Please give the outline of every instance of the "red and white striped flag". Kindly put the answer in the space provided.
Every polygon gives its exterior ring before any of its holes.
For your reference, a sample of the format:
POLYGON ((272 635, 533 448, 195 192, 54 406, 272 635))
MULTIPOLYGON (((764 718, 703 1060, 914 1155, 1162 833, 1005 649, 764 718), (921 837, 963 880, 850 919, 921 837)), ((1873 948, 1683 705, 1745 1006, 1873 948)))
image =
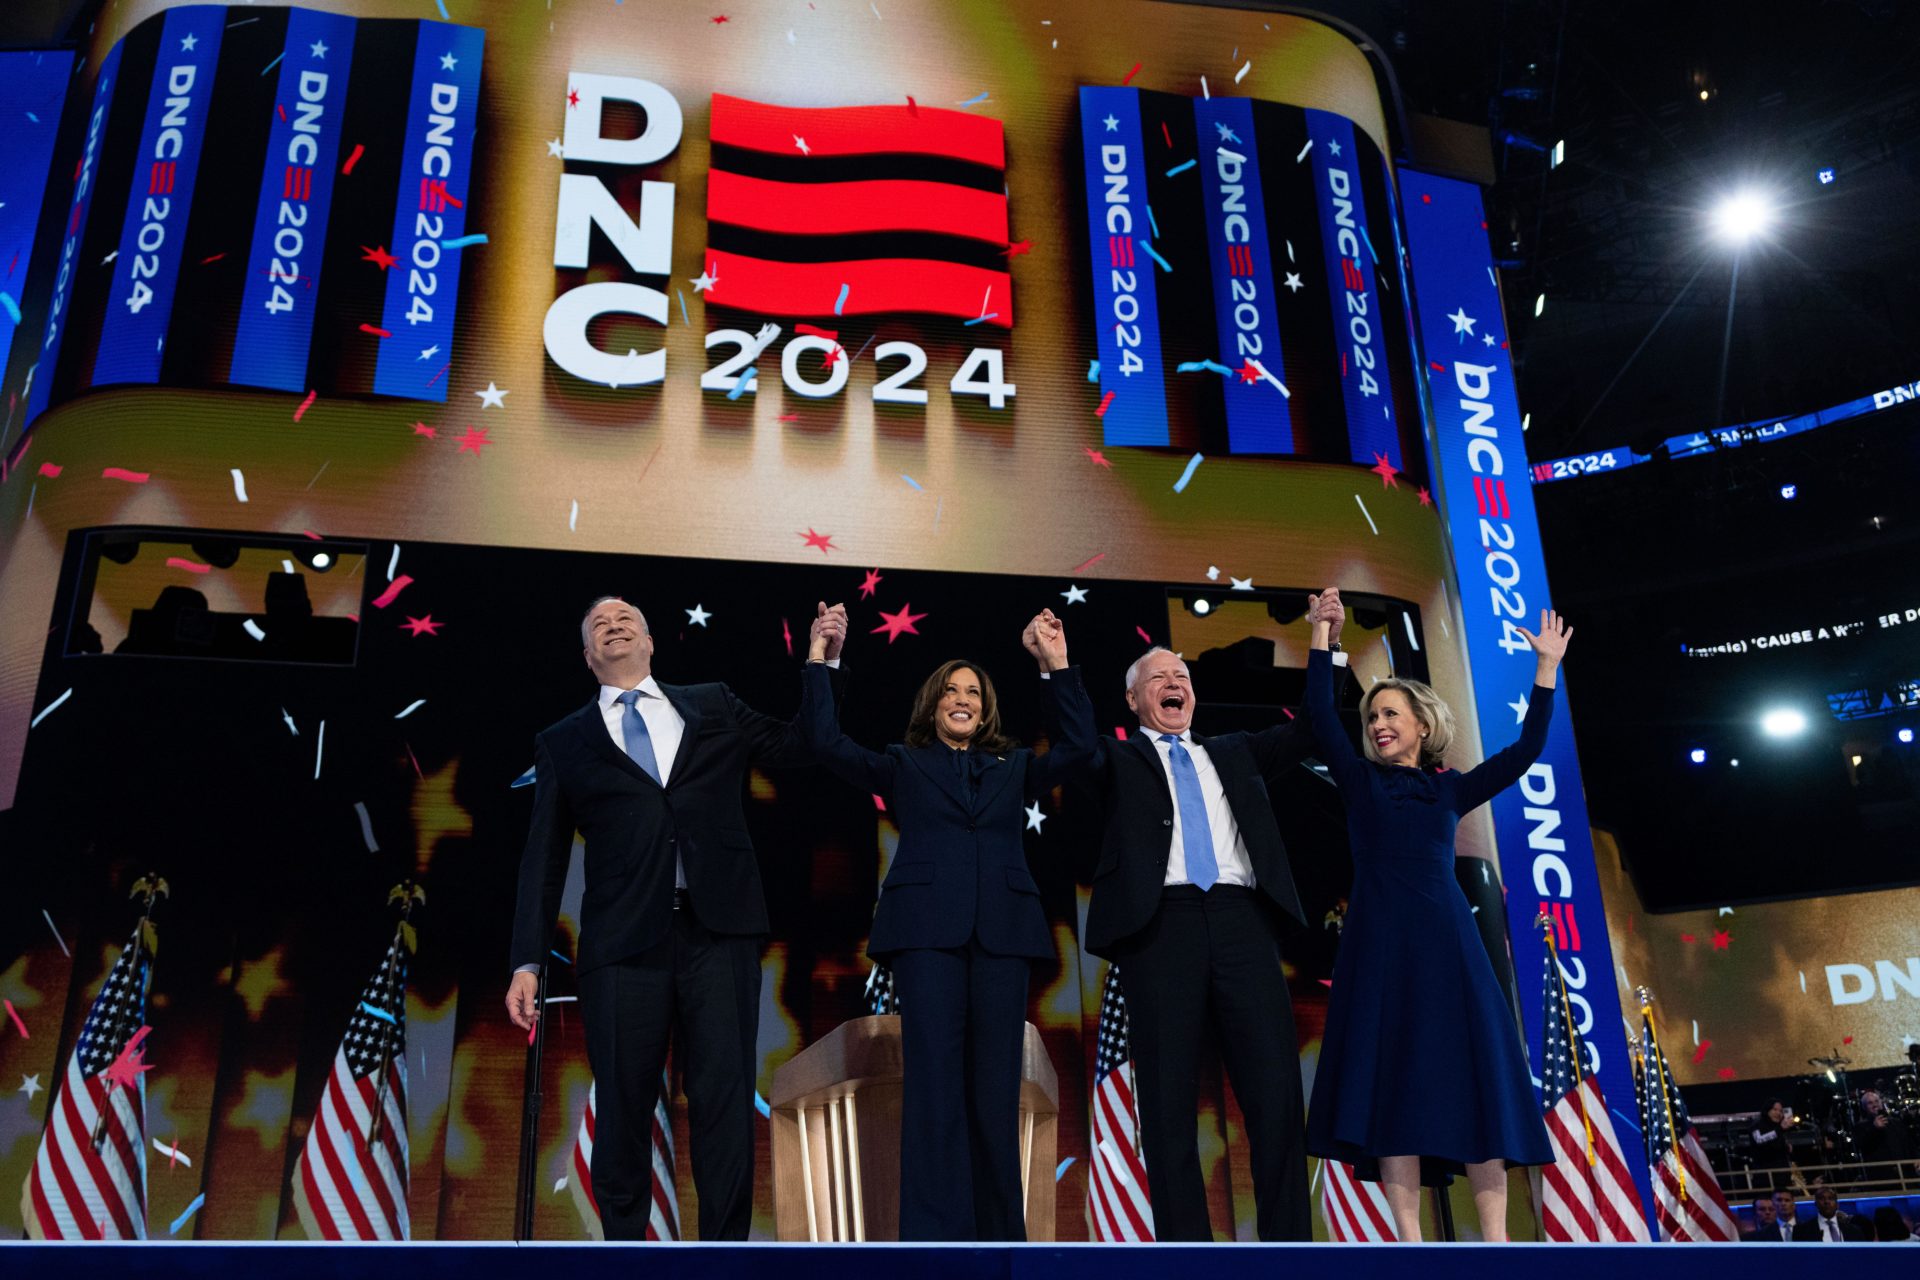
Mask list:
MULTIPOLYGON (((650 1241, 676 1241, 681 1238, 675 1179, 675 1159, 669 1101, 671 1094, 670 1073, 663 1069, 661 1087, 652 1122, 651 1149, 652 1158, 651 1203, 646 1239, 650 1241)), ((591 1087, 576 1136, 568 1183, 576 1208, 592 1239, 604 1240, 604 1231, 592 1190, 591 1167, 596 1116, 597 1083, 591 1087)))
POLYGON ((1092 1151, 1089 1167, 1088 1209, 1094 1240, 1106 1242, 1152 1242, 1155 1238, 1147 1175, 1140 1146, 1134 1098, 1127 1009, 1116 968, 1110 965, 1105 976, 1098 1032, 1092 1112, 1092 1151))
POLYGON ((1649 1234, 1643 1207, 1596 1079, 1587 1069, 1550 932, 1544 950, 1543 998, 1545 1003, 1543 1045, 1539 1069, 1546 1126, 1555 1152, 1555 1162, 1541 1171, 1540 1204, 1543 1235, 1555 1242, 1649 1241, 1649 1234))
POLYGON ((1741 1233, 1691 1124, 1690 1117, 1656 1037, 1647 996, 1643 991, 1642 1115, 1656 1203, 1656 1216, 1663 1241, 1738 1241, 1741 1233))
POLYGON ((405 1025, 406 947, 399 929, 364 989, 337 1050, 320 1103, 293 1171, 293 1200, 299 1217, 311 1239, 360 1241, 409 1239, 409 1147, 405 1025))
POLYGON ((1323 1159, 1320 1168, 1322 1186, 1321 1207, 1330 1242, 1375 1243, 1396 1241, 1398 1237, 1387 1201, 1378 1183, 1357 1178, 1351 1165, 1332 1159, 1323 1159))
POLYGON ((29 1238, 40 1240, 134 1240, 147 1238, 145 1100, 143 1066, 138 1061, 152 951, 140 936, 144 920, 118 958, 90 1009, 57 1090, 50 1099, 48 1118, 34 1163, 23 1186, 22 1213, 29 1238))

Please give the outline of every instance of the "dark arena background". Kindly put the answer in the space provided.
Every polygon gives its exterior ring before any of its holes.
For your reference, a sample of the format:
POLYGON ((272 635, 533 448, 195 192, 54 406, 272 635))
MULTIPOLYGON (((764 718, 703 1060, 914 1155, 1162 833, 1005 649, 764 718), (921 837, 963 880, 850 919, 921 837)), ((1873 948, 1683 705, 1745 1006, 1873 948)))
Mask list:
MULTIPOLYGON (((662 680, 724 683, 756 710, 791 716, 817 601, 848 605, 844 726, 869 746, 900 739, 920 679, 953 656, 993 675, 1011 737, 1051 747, 1022 627, 1043 607, 1061 617, 1103 735, 1139 733, 1122 677, 1155 644, 1188 661, 1205 735, 1290 721, 1305 693, 1308 593, 1339 587, 1353 672, 1340 713, 1357 736, 1359 688, 1390 675, 1430 682, 1457 715, 1456 769, 1513 741, 1534 667, 1520 629, 1554 607, 1579 630, 1540 763, 1460 826, 1456 874, 1531 1062, 1539 1109, 1592 1105, 1617 1234, 1567 1214, 1550 1170, 1509 1174, 1508 1233, 1543 1247, 1645 1241, 1622 1265, 1695 1266, 1658 1243, 1738 1241, 1774 1188, 1826 1189, 1884 1241, 1920 1204, 1920 559, 1911 494, 1916 435, 1913 15, 1903 5, 1793 5, 1778 31, 1738 9, 1499 2, 1212 6, 1154 1, 313 0, 304 6, 34 1, 0 17, 0 998, 0 1238, 199 1243, 202 1272, 365 1270, 352 1241, 441 1241, 420 1267, 548 1265, 482 1245, 598 1241, 585 1039, 572 969, 584 881, 578 842, 551 954, 539 1056, 503 1011, 517 876, 534 804, 534 735, 594 695, 577 630, 588 603, 611 593, 645 610, 662 680), (334 1147, 343 1070, 370 1053, 373 1126, 334 1147), (1754 1140, 1773 1100, 1789 1108, 1780 1166, 1754 1140), (368 1209, 328 1215, 314 1162, 368 1209), (1589 1085, 1559 1101, 1555 1054, 1589 1085)), ((846 1221, 810 1222, 782 1172, 780 1069, 886 1003, 865 944, 899 831, 885 804, 814 767, 753 769, 744 804, 770 911, 757 1024, 752 1245, 686 1250, 699 1214, 677 1062, 658 1118, 655 1257, 577 1250, 562 1265, 964 1272, 1337 1263, 1155 1246, 1148 1187, 1101 1056, 1109 965, 1082 947, 1102 833, 1099 798, 1070 782, 1030 807, 1023 842, 1056 951, 1032 970, 1027 1015, 1054 1076, 1050 1209, 1027 1246, 869 1252, 846 1221)), ((1305 913, 1280 943, 1310 1091, 1354 872, 1341 793, 1314 760, 1271 788, 1305 913)), ((1258 1240, 1246 1116, 1209 1049, 1197 1122, 1214 1239, 1258 1240)), ((1378 1185, 1313 1159, 1313 1240, 1331 1246, 1395 1238, 1378 1185)), ((1461 1180, 1422 1201, 1426 1240, 1480 1239, 1461 1180)), ((1397 1267, 1553 1266, 1557 1258, 1424 1249, 1384 1255, 1397 1267)), ((115 1270, 165 1271, 184 1255, 123 1244, 115 1270)), ((22 1269, 72 1264, 18 1242, 22 1269)))

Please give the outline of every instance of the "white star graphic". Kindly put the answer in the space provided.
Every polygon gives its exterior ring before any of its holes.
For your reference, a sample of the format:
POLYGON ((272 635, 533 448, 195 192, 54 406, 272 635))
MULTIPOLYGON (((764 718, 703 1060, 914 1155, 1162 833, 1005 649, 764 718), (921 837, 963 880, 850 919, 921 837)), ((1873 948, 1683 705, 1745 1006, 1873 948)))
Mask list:
POLYGON ((717 284, 718 278, 711 273, 711 265, 700 276, 689 279, 696 294, 705 292, 717 284))
POLYGON ((1285 287, 1297 293, 1303 286, 1303 281, 1298 273, 1287 272, 1283 283, 1285 287))
POLYGON ((1523 723, 1528 709, 1528 701, 1524 698, 1519 698, 1507 705, 1515 710, 1517 724, 1523 723))
POLYGON ((1487 333, 1482 336, 1483 344, 1490 347, 1496 345, 1496 340, 1491 333, 1487 333))
POLYGON ((1217 566, 1210 566, 1205 576, 1211 581, 1217 581, 1220 571, 1217 566))
POLYGON ((430 358, 438 352, 437 344, 422 350, 418 358, 422 360, 430 358))
POLYGON ((181 50, 191 52, 195 50, 197 45, 197 35, 193 34, 189 34, 181 38, 181 50))
POLYGON ((1118 119, 1110 114, 1102 120, 1106 132, 1116 132, 1118 129, 1118 119))
POLYGON ((1026 830, 1041 832, 1043 823, 1046 819, 1046 815, 1041 812, 1039 803, 1036 799, 1025 811, 1027 821, 1026 830))
POLYGON ((38 1073, 30 1076, 22 1074, 22 1084, 17 1091, 25 1093, 29 1101, 37 1092, 44 1091, 43 1087, 40 1083, 40 1077, 38 1073))
POLYGON ((1730 907, 1722 907, 1718 909, 1716 918, 1734 914, 1734 909, 1730 907))
POLYGON ((1231 141, 1238 145, 1240 141, 1234 131, 1223 122, 1216 122, 1215 126, 1221 141, 1231 141))
POLYGON ((1067 591, 1060 593, 1068 604, 1085 602, 1087 597, 1087 589, 1080 588, 1076 585, 1071 585, 1067 591))
POLYGON ((804 139, 798 135, 793 135, 796 148, 804 155, 810 155, 810 148, 804 139))
POLYGON ((499 407, 504 408, 504 396, 510 393, 506 390, 498 389, 491 380, 488 387, 484 390, 473 392, 482 399, 481 408, 492 407, 499 407))
POLYGON ((1331 155, 1338 156, 1342 154, 1340 145, 1337 139, 1329 142, 1329 151, 1331 155))
POLYGON ((687 614, 690 625, 698 625, 705 628, 708 620, 712 615, 709 611, 705 611, 702 604, 698 603, 691 609, 685 610, 687 614))
POLYGON ((564 158, 562 139, 556 138, 547 142, 549 155, 553 157, 564 158))
POLYGON ((317 59, 324 59, 328 50, 328 46, 322 40, 316 40, 310 47, 310 57, 317 59))
POLYGON ((1232 590, 1245 590, 1250 591, 1254 589, 1254 585, 1251 577, 1244 579, 1233 577, 1229 574, 1232 590))
POLYGON ((1453 322, 1455 335, 1466 335, 1472 333, 1476 320, 1466 314, 1462 305, 1455 313, 1448 314, 1446 318, 1453 322))
POLYGON ((457 64, 457 60, 450 52, 442 55, 440 62, 442 69, 451 71, 454 70, 457 64))

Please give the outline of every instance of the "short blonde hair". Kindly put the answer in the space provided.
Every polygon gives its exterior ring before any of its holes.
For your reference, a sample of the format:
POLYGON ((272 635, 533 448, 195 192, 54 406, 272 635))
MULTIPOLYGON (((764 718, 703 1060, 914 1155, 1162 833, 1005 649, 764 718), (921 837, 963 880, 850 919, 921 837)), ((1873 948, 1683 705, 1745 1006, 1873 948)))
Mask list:
POLYGON ((1421 744, 1420 763, 1422 768, 1437 768, 1442 764, 1454 734, 1454 719, 1450 708, 1431 686, 1421 681, 1389 677, 1372 685, 1363 696, 1359 711, 1363 749, 1367 759, 1383 764, 1367 727, 1372 705, 1379 693, 1396 689, 1407 699, 1415 718, 1426 732, 1421 744))

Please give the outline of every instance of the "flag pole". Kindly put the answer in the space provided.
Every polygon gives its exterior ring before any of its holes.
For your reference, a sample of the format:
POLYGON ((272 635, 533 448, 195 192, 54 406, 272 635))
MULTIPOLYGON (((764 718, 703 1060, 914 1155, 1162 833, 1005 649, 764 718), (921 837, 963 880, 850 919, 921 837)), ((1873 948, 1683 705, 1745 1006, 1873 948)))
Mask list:
POLYGON ((1672 1108, 1667 1086, 1668 1074, 1666 1060, 1657 1040, 1657 1034, 1651 1010, 1652 995, 1647 987, 1642 986, 1636 990, 1641 1006, 1648 1042, 1648 1052, 1659 1076, 1660 1093, 1672 1149, 1674 1153, 1679 1199, 1683 1201, 1688 1199, 1685 1163, 1679 1156, 1681 1136, 1674 1128, 1672 1108))
POLYGON ((546 1020, 544 1015, 549 967, 542 962, 537 972, 534 1030, 530 1038, 525 1071, 523 1125, 521 1137, 519 1191, 515 1223, 515 1240, 530 1241, 533 1237, 538 1151, 538 1131, 542 1107, 542 1066, 546 1020))
MULTIPOLYGON (((1543 911, 1536 916, 1535 927, 1543 929, 1545 947, 1552 960, 1552 967, 1561 1007, 1561 1014, 1573 1055, 1576 1080, 1583 1085, 1585 1074, 1581 1052, 1581 1043, 1576 1024, 1572 1016, 1564 975, 1560 971, 1551 918, 1543 911)), ((1582 1118, 1585 1135, 1587 1164, 1591 1170, 1597 1163, 1594 1143, 1592 1122, 1585 1105, 1584 1089, 1577 1086, 1575 1090, 1576 1102, 1582 1118)))
MULTIPOLYGON (((398 1024, 381 1019, 378 1078, 367 1142, 370 1159, 379 1142, 394 1048, 394 1033, 398 1024)), ((425 902, 425 891, 409 879, 395 886, 389 893, 388 904, 401 903, 400 917, 396 924, 395 940, 409 957, 417 947, 417 936, 410 920, 412 910, 425 902)), ((395 988, 399 980, 399 963, 388 967, 385 1003, 389 1013, 398 1005, 399 995, 395 988)))

